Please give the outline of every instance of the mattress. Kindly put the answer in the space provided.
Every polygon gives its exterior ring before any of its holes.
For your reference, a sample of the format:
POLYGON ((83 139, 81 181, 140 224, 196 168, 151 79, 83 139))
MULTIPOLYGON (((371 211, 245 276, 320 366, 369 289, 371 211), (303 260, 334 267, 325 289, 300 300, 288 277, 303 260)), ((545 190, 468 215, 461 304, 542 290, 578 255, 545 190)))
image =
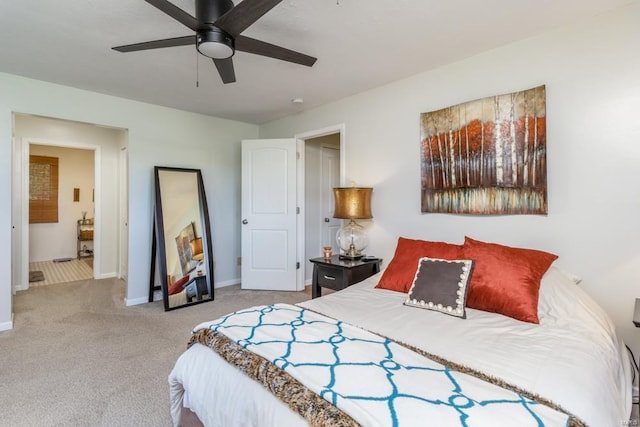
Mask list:
MULTIPOLYGON (((454 363, 479 371, 554 402, 591 426, 622 425, 631 413, 631 371, 626 349, 608 316, 569 276, 555 266, 545 274, 541 284, 538 310, 540 325, 530 324, 497 314, 467 308, 467 319, 462 319, 432 311, 404 306, 405 294, 375 288, 381 273, 339 292, 304 302, 300 306, 439 356, 454 363)), ((172 416, 176 425, 180 424, 180 408, 184 405, 196 413, 204 425, 245 426, 307 425, 306 421, 258 384, 227 363, 211 349, 196 343, 179 358, 169 378, 172 416)), ((211 321, 195 326, 194 331, 209 327, 211 321)))

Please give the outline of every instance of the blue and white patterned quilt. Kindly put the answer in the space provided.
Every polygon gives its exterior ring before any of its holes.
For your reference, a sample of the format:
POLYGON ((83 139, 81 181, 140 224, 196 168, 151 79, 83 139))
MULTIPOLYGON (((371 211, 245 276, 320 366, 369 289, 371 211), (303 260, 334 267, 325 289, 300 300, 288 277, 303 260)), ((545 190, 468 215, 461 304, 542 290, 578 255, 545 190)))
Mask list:
POLYGON ((300 307, 286 304, 277 304, 268 306, 258 306, 236 312, 199 326, 196 330, 206 328, 224 335, 244 348, 268 360, 285 371, 309 389, 339 408, 363 426, 422 426, 426 425, 449 426, 565 426, 575 422, 566 414, 516 392, 448 367, 387 338, 300 307))

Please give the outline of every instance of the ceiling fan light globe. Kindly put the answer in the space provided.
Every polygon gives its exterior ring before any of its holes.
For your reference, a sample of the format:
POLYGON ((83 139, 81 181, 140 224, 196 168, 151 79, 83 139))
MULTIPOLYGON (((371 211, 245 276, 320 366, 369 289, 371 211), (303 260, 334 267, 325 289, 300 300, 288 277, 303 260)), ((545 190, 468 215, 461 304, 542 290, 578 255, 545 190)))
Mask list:
POLYGON ((211 31, 207 32, 198 33, 197 40, 197 50, 203 55, 215 59, 226 59, 234 55, 234 50, 233 39, 232 39, 224 34, 216 31, 211 31))
POLYGON ((215 59, 224 59, 228 58, 232 56, 234 52, 229 46, 216 42, 203 42, 198 47, 198 51, 203 55, 215 59))

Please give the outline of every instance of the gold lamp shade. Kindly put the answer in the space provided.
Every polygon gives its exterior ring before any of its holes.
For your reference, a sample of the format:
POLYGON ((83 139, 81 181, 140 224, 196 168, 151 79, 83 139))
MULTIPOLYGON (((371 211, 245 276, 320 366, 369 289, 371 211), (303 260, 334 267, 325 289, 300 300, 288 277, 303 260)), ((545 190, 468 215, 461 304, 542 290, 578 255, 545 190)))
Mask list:
POLYGON ((367 219, 372 218, 371 209, 371 198, 372 188, 352 187, 345 187, 343 188, 334 188, 335 205, 334 218, 347 219, 367 219))
POLYGON ((341 250, 340 258, 354 260, 364 257, 363 251, 368 245, 368 238, 363 227, 356 223, 354 219, 367 219, 372 218, 371 209, 371 198, 372 188, 352 187, 347 187, 343 188, 334 188, 335 205, 334 212, 334 218, 349 219, 349 223, 340 228, 336 236, 337 243, 341 250))
POLYGON ((203 250, 202 242, 202 238, 197 238, 190 241, 190 245, 191 249, 192 257, 193 260, 202 261, 204 257, 203 250))

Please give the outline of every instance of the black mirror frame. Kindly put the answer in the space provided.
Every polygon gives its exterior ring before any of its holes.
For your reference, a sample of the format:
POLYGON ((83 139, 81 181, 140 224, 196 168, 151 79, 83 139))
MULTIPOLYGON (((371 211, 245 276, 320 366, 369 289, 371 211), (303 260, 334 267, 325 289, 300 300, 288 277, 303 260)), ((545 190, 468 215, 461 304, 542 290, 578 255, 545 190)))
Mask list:
POLYGON ((201 169, 194 169, 159 166, 154 166, 155 202, 154 224, 152 234, 151 269, 150 275, 149 302, 154 300, 153 293, 159 288, 155 285, 156 267, 156 260, 160 261, 158 267, 165 311, 186 307, 214 300, 213 250, 208 209, 201 169), (188 172, 195 173, 198 188, 200 217, 202 228, 203 252, 206 263, 206 278, 207 288, 210 298, 195 301, 173 307, 169 307, 169 300, 167 276, 166 245, 164 234, 164 226, 161 194, 159 180, 159 171, 188 172))

